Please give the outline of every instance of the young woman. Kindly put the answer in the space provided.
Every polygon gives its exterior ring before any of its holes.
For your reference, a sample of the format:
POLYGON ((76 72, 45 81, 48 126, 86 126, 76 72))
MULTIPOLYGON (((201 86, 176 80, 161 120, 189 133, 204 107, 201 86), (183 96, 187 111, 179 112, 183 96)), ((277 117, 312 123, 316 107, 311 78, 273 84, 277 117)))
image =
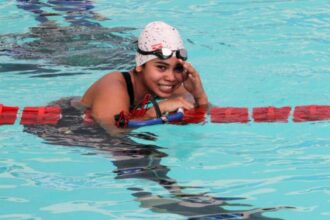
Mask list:
POLYGON ((116 115, 122 112, 129 112, 142 102, 148 93, 152 97, 162 99, 155 106, 146 111, 143 117, 145 119, 156 117, 157 115, 177 110, 179 108, 190 109, 199 106, 208 104, 208 99, 203 88, 199 74, 191 64, 187 61, 187 54, 178 31, 173 27, 163 22, 152 22, 145 27, 138 40, 138 46, 136 56, 136 67, 132 70, 128 72, 115 72, 107 74, 93 84, 86 92, 83 96, 81 102, 84 106, 90 109, 92 117, 104 128, 111 133, 116 126, 116 115))

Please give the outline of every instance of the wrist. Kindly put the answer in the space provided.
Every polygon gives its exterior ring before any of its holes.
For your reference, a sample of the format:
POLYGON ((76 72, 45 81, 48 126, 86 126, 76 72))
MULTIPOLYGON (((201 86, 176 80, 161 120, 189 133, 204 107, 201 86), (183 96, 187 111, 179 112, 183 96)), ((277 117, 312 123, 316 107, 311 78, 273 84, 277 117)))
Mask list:
POLYGON ((147 110, 143 118, 146 119, 148 119, 155 118, 157 115, 154 107, 151 107, 151 108, 147 110))
POLYGON ((203 93, 195 96, 194 97, 195 101, 198 106, 205 105, 209 104, 208 103, 208 98, 206 94, 204 93, 206 92, 201 92, 203 93))
POLYGON ((153 118, 160 117, 160 115, 162 115, 165 111, 164 101, 160 101, 162 102, 157 103, 158 107, 159 110, 156 110, 155 106, 152 107, 146 111, 145 117, 149 119, 149 118, 153 118))

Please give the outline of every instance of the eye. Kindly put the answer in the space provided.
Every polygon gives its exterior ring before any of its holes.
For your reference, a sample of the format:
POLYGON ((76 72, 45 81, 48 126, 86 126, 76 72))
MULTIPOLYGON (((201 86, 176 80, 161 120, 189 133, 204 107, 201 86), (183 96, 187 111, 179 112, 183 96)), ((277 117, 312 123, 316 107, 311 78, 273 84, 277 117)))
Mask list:
POLYGON ((162 72, 166 71, 167 67, 163 65, 157 65, 157 69, 162 72))
POLYGON ((174 71, 177 73, 183 73, 184 72, 184 68, 183 65, 179 64, 178 64, 174 67, 174 71))

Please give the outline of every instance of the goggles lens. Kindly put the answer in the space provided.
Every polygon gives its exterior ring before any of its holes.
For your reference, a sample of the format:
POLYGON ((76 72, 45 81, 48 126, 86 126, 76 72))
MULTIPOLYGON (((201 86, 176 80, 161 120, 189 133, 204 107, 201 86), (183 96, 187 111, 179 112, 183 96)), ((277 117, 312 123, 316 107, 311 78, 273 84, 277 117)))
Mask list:
POLYGON ((160 56, 165 57, 167 57, 164 59, 171 57, 173 54, 172 50, 171 50, 167 48, 161 48, 163 49, 159 49, 158 51, 156 50, 155 52, 159 53, 160 56))
POLYGON ((176 57, 185 61, 187 60, 187 52, 185 49, 173 50, 172 50, 168 48, 164 48, 158 49, 154 51, 142 51, 142 50, 138 48, 137 51, 139 53, 143 55, 154 55, 158 57, 159 59, 163 59, 164 60, 169 58, 172 57, 173 53, 175 52, 176 57))

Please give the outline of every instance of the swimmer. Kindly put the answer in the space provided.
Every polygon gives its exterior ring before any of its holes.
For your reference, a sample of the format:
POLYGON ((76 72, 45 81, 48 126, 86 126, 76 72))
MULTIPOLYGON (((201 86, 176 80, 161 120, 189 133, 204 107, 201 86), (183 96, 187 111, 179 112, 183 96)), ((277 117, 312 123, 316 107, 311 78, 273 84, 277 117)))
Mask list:
POLYGON ((90 86, 81 99, 81 103, 85 107, 89 109, 94 120, 105 129, 108 133, 112 134, 116 130, 116 116, 120 113, 129 112, 142 102, 148 93, 152 98, 161 99, 145 112, 143 119, 155 118, 161 114, 176 111, 179 107, 188 110, 198 106, 208 106, 208 98, 203 88, 200 76, 191 63, 187 62, 187 53, 179 33, 175 28, 161 21, 148 23, 138 38, 136 55, 135 59, 136 65, 133 69, 128 72, 113 72, 105 75, 90 86))

